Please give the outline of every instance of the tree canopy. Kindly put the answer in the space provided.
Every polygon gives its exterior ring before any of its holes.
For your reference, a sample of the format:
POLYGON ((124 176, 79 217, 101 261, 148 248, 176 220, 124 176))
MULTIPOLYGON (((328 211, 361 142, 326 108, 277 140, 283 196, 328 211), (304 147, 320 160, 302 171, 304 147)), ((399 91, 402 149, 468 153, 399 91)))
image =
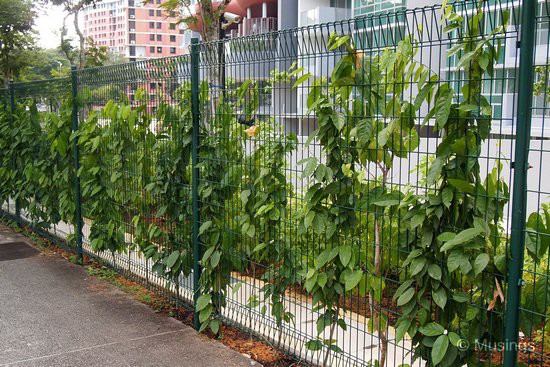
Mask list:
MULTIPOLYGON (((223 14, 227 6, 232 0, 227 0, 219 1, 219 4, 215 7, 212 0, 199 0, 195 1, 187 0, 167 0, 160 5, 168 14, 179 18, 179 22, 191 26, 201 23, 201 27, 199 30, 202 40, 206 42, 218 39, 218 29, 220 16, 223 14), (196 13, 192 7, 197 6, 198 10, 196 13)), ((151 0, 146 1, 150 4, 151 0)))
POLYGON ((0 67, 4 84, 7 84, 10 79, 17 77, 20 71, 28 64, 29 59, 25 54, 34 47, 35 41, 33 27, 36 14, 34 3, 30 0, 0 0, 0 67))

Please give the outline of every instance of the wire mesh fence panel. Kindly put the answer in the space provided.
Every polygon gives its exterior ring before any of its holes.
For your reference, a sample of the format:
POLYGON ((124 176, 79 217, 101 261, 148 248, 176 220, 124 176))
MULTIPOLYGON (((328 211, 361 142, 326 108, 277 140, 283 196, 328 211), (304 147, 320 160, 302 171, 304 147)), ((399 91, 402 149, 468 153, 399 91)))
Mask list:
POLYGON ((510 178, 514 127, 517 9, 510 3, 460 2, 444 8, 438 6, 390 13, 201 45, 201 78, 210 82, 208 99, 203 106, 199 147, 202 262, 203 327, 220 315, 265 336, 284 349, 314 363, 329 365, 461 365, 467 362, 499 365, 503 355, 496 343, 502 341, 510 178))
POLYGON ((190 275, 192 267, 190 191, 191 123, 189 57, 177 57, 78 71, 79 94, 81 101, 79 136, 84 227, 83 231, 88 252, 100 252, 112 265, 137 275, 151 284, 165 290, 164 294, 188 301, 192 301, 192 286, 190 275))
POLYGON ((534 74, 533 95, 521 95, 520 60, 520 28, 522 12, 517 2, 492 0, 462 2, 378 13, 341 21, 206 43, 192 43, 191 55, 74 71, 71 79, 15 84, 0 90, 0 179, 4 181, 0 193, 4 211, 20 213, 37 227, 53 225, 63 238, 82 228, 85 251, 178 301, 195 304, 197 328, 219 334, 222 321, 241 327, 303 361, 326 366, 495 366, 516 364, 547 365, 548 230, 547 184, 544 177, 548 80, 548 3, 538 3, 534 25, 534 74), (519 135, 526 137, 528 125, 517 119, 519 102, 532 99, 527 188, 514 177, 519 135), (520 307, 505 307, 515 291, 511 268, 522 264, 509 254, 525 245, 520 307), (517 215, 511 188, 527 193, 525 205, 530 216, 517 215), (513 228, 521 228, 519 240, 512 244, 513 228), (513 328, 519 310, 519 333, 513 328))
POLYGON ((549 209, 548 204, 550 189, 548 182, 545 178, 545 167, 549 164, 548 137, 548 91, 548 63, 550 58, 548 26, 550 22, 550 5, 546 2, 536 3, 535 20, 534 58, 534 77, 530 132, 531 140, 525 148, 529 154, 526 192, 527 200, 527 214, 525 230, 525 254, 523 266, 521 306, 519 322, 519 327, 522 335, 519 341, 519 365, 546 365, 550 363, 548 337, 550 331, 548 322, 549 318, 549 276, 548 241, 549 209))
POLYGON ((58 226, 68 229, 66 223, 72 223, 75 204, 72 181, 76 174, 72 162, 70 136, 71 138, 71 119, 72 99, 70 93, 70 81, 67 77, 49 80, 24 83, 12 83, 6 92, 4 102, 3 134, 5 158, 2 163, 3 168, 11 167, 11 173, 3 175, 2 201, 10 213, 33 224, 39 228, 55 233, 58 226))

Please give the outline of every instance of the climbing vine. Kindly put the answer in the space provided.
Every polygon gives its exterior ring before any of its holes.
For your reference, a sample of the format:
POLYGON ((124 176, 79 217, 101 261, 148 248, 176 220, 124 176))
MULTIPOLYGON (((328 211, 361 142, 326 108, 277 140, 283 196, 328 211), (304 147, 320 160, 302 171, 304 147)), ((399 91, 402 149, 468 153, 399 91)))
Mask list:
POLYGON ((481 92, 483 75, 492 75, 499 55, 499 35, 504 32, 508 19, 508 13, 503 11, 503 22, 486 35, 480 27, 484 23, 483 2, 480 2, 476 12, 465 24, 464 18, 454 12, 451 5, 444 5, 445 30, 453 33, 457 43, 448 51, 448 56, 459 55, 458 69, 464 71, 467 83, 457 92, 447 82, 437 86, 434 105, 425 118, 435 120, 434 128, 442 134, 435 158, 429 166, 426 177, 428 187, 425 193, 411 197, 409 210, 402 221, 416 236, 407 259, 403 262, 402 283, 393 296, 403 313, 397 322, 397 340, 401 340, 407 333, 411 338, 416 358, 422 358, 432 366, 461 366, 473 360, 474 350, 459 348, 461 339, 466 339, 472 346, 476 340, 501 340, 502 322, 499 315, 503 305, 501 278, 505 270, 494 254, 502 254, 498 223, 502 218, 504 205, 508 198, 508 188, 500 178, 501 166, 499 162, 485 180, 481 179, 479 160, 482 144, 489 136, 492 118, 491 105, 481 92))

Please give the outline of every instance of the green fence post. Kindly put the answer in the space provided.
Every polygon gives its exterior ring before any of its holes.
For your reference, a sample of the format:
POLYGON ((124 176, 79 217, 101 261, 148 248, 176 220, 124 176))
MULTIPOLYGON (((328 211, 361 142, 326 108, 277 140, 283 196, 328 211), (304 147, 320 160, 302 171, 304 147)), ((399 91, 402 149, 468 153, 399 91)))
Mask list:
POLYGON ((535 15, 537 0, 523 0, 521 10, 521 31, 518 47, 520 51, 520 57, 518 81, 518 107, 516 117, 517 132, 516 137, 515 154, 513 166, 514 172, 514 178, 512 200, 512 221, 511 225, 510 256, 508 263, 508 287, 505 320, 505 343, 504 366, 509 367, 517 366, 519 330, 520 295, 523 282, 521 278, 524 258, 527 186, 528 155, 530 144, 531 112, 533 93, 533 66, 535 27, 536 20, 535 15))
MULTIPOLYGON (((80 180, 78 174, 80 166, 79 163, 79 150, 78 137, 73 138, 73 153, 75 173, 74 181, 75 201, 75 232, 78 260, 77 258, 78 264, 83 265, 82 233, 83 223, 81 208, 81 191, 80 180)), ((73 134, 77 132, 79 128, 78 109, 77 97, 78 91, 78 81, 77 68, 73 65, 71 69, 72 105, 72 128, 73 134)))
POLYGON ((199 61, 200 57, 198 39, 194 37, 191 41, 191 78, 192 100, 192 114, 193 118, 192 141, 192 197, 193 219, 193 279, 194 301, 194 328, 198 330, 200 327, 199 316, 196 310, 197 301, 200 296, 200 287, 199 283, 201 272, 201 268, 199 264, 201 253, 199 238, 199 221, 200 219, 199 212, 198 182, 199 178, 198 157, 200 112, 199 105, 199 93, 200 89, 199 82, 199 61))
MULTIPOLYGON (((9 84, 10 102, 10 123, 12 130, 14 126, 15 104, 15 94, 14 81, 10 80, 9 84)), ((15 198, 15 213, 17 225, 21 225, 20 208, 20 203, 19 198, 15 198)), ((17 163, 14 156, 12 159, 12 167, 14 171, 17 169, 17 163)))

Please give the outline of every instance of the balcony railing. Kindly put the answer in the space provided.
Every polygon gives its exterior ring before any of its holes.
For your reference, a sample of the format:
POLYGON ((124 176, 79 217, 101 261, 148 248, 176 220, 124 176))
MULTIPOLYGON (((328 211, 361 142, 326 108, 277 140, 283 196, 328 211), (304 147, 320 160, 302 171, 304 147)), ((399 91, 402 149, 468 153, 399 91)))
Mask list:
POLYGON ((232 30, 229 34, 230 38, 260 34, 269 32, 276 31, 278 27, 277 18, 271 17, 265 18, 257 18, 243 19, 239 25, 237 30, 232 30))

